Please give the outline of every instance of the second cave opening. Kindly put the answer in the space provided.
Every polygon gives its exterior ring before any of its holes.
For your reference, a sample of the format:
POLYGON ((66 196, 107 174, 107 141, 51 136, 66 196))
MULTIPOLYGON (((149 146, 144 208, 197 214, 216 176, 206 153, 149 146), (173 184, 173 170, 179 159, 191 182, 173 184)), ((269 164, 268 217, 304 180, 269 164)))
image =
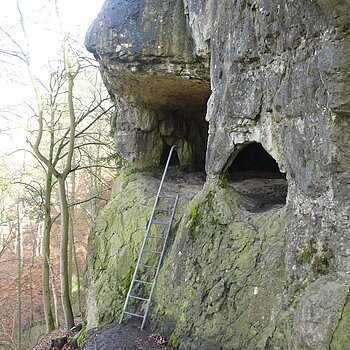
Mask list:
POLYGON ((238 193, 242 195, 247 210, 253 212, 259 212, 268 210, 273 207, 278 206, 283 206, 286 202, 288 186, 287 185, 286 174, 280 171, 278 164, 274 158, 268 153, 260 143, 254 142, 242 146, 239 153, 234 153, 232 163, 227 169, 226 174, 229 183, 238 193))

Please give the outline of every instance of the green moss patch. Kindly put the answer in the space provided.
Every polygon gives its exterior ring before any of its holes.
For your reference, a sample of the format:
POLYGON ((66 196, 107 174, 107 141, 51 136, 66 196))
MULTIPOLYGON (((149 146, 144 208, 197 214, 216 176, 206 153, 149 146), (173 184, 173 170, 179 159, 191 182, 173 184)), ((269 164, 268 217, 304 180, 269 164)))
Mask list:
POLYGON ((180 342, 179 338, 177 334, 173 332, 170 336, 168 342, 169 345, 174 348, 178 348, 180 346, 180 342))
POLYGON ((312 271, 316 274, 321 275, 325 275, 329 273, 330 269, 330 261, 334 256, 332 251, 325 243, 320 250, 317 248, 317 241, 313 238, 302 248, 300 253, 297 258, 297 262, 302 265, 310 265, 312 271))
POLYGON ((349 296, 346 304, 341 313, 338 325, 333 335, 332 340, 330 344, 330 350, 347 350, 349 349, 350 339, 350 298, 349 296))

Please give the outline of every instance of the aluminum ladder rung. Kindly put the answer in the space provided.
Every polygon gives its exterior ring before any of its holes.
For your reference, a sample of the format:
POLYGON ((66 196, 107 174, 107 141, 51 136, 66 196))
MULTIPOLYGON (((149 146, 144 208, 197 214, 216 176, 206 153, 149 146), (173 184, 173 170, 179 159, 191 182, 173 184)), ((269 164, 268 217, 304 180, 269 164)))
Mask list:
POLYGON ((127 311, 123 311, 123 313, 133 316, 141 318, 144 318, 145 316, 146 315, 141 315, 133 313, 127 311))
MULTIPOLYGON (((164 181, 170 162, 172 154, 176 146, 175 145, 171 147, 167 161, 159 187, 150 218, 147 227, 136 265, 122 311, 119 322, 122 323, 124 314, 126 314, 144 319, 142 320, 141 330, 144 327, 149 309, 154 289, 156 283, 166 246, 167 240, 169 236, 176 209, 179 197, 179 195, 161 195, 164 181), (127 311, 129 299, 136 299, 144 301, 145 308, 144 315, 139 315, 137 310, 133 313, 127 311), (155 270, 154 276, 151 276, 152 282, 143 281, 136 278, 139 267, 143 267, 153 269, 155 270), (140 263, 144 252, 160 255, 158 261, 155 266, 140 263), (161 251, 149 250, 145 249, 147 238, 154 239, 163 239, 161 251), (147 294, 147 299, 141 296, 135 296, 131 294, 133 286, 136 283, 144 284, 152 286, 147 291, 142 288, 136 293, 140 295, 140 293, 147 294), (156 234, 150 235, 152 224, 157 225, 165 225, 164 236, 160 236, 156 234), (155 212, 170 212, 167 218, 168 222, 164 222, 155 220, 155 212), (159 204, 159 200, 164 198, 165 199, 173 199, 175 200, 168 203, 159 204), (165 208, 169 206, 171 209, 165 208)), ((157 230, 161 228, 155 226, 157 230)))
POLYGON ((158 207, 157 208, 156 206, 155 211, 159 211, 172 212, 173 209, 164 208, 158 207))
POLYGON ((143 252, 155 254, 160 254, 158 255, 162 254, 162 252, 150 250, 143 250, 143 252))
POLYGON ((136 296, 130 295, 129 294, 129 298, 131 298, 143 301, 148 301, 149 299, 144 298, 136 296))
POLYGON ((137 266, 142 267, 148 268, 157 269, 157 266, 148 265, 144 264, 140 264, 137 266))
POLYGON ((132 281, 135 282, 143 284, 153 285, 153 282, 149 282, 135 279, 132 281))
POLYGON ((169 225, 169 222, 164 222, 155 220, 150 222, 153 224, 160 225, 164 225, 165 226, 169 225))
POLYGON ((147 238, 156 239, 165 239, 165 237, 161 236, 147 235, 147 238))

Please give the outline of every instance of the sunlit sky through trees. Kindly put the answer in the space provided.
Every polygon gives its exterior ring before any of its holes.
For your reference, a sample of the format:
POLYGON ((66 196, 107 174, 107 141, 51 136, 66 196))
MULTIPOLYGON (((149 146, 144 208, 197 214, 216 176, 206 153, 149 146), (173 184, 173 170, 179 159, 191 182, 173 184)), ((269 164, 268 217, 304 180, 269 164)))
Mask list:
MULTIPOLYGON (((104 0, 56 0, 59 11, 59 18, 55 10, 55 0, 19 0, 20 8, 22 12, 27 33, 27 39, 23 36, 20 23, 20 18, 17 7, 17 0, 0 1, 0 27, 5 31, 21 45, 26 51, 30 52, 31 61, 36 75, 44 79, 43 74, 47 74, 48 62, 61 58, 63 33, 68 33, 79 42, 83 50, 84 35, 101 8, 104 0)), ((12 152, 14 148, 19 148, 25 141, 25 134, 22 128, 26 123, 26 116, 22 115, 20 106, 24 103, 31 104, 34 99, 33 91, 29 84, 25 67, 19 60, 9 56, 0 55, 0 89, 1 93, 0 104, 0 113, 2 114, 0 122, 0 147, 2 153, 12 152)), ((0 37, 0 51, 14 49, 11 41, 2 33, 0 37)))

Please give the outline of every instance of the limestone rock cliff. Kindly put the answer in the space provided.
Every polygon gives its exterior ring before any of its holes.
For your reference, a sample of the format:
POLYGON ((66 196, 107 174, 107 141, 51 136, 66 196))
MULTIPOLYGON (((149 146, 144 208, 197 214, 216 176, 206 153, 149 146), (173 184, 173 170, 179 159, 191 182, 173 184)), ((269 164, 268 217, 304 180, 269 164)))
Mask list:
POLYGON ((99 61, 103 78, 116 106, 113 122, 117 152, 126 162, 116 182, 115 196, 102 215, 90 238, 88 262, 89 296, 88 318, 90 327, 118 317, 156 187, 156 179, 150 170, 162 165, 170 145, 177 144, 178 172, 170 182, 183 196, 165 261, 162 267, 151 312, 152 325, 170 336, 181 349, 291 349, 333 350, 350 349, 350 172, 350 2, 346 0, 234 0, 108 0, 87 33, 86 45, 99 61), (263 204, 247 193, 247 187, 256 182, 234 183, 237 169, 247 173, 256 171, 260 165, 259 178, 268 170, 285 182, 286 200, 274 199, 265 191, 263 204), (204 187, 196 175, 205 168, 206 180, 204 187))

